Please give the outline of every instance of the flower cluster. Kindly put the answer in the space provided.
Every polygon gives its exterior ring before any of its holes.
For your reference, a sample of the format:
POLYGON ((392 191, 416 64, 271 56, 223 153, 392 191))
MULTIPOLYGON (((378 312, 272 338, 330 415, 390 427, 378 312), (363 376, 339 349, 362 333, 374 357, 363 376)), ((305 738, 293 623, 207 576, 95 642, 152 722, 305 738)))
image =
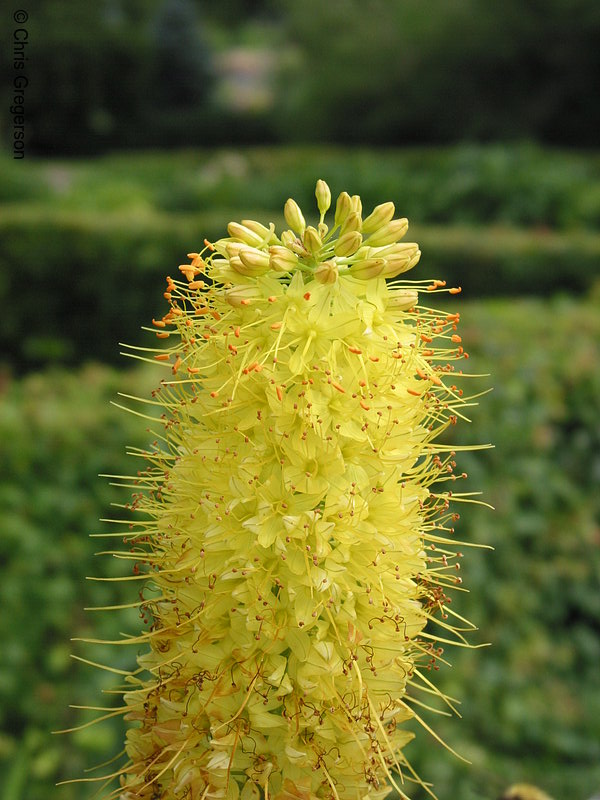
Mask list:
POLYGON ((460 641, 469 624, 452 612, 447 592, 459 583, 452 500, 468 499, 439 485, 456 479, 453 448, 435 440, 460 417, 465 403, 456 362, 468 357, 456 332, 458 315, 418 305, 419 295, 445 290, 441 281, 407 281, 397 278, 419 262, 418 245, 400 242, 407 229, 407 219, 394 219, 394 204, 385 202, 363 218, 360 197, 340 194, 331 229, 324 220, 332 200, 328 185, 319 180, 316 189, 319 223, 308 226, 297 203, 288 199, 284 212, 289 229, 282 233, 253 220, 229 223, 227 236, 190 255, 179 277, 167 279, 168 313, 153 323, 161 349, 136 355, 162 364, 168 373, 150 400, 164 411, 154 446, 134 453, 146 461, 130 508, 138 514, 123 535, 137 576, 144 582, 139 605, 148 627, 142 635, 125 641, 146 646, 135 671, 127 676, 122 713, 133 723, 126 736, 127 764, 118 772, 120 800, 254 800, 383 799, 393 786, 405 798, 409 781, 419 781, 403 751, 412 734, 404 723, 418 717, 419 693, 436 694, 431 678, 446 642, 460 641))

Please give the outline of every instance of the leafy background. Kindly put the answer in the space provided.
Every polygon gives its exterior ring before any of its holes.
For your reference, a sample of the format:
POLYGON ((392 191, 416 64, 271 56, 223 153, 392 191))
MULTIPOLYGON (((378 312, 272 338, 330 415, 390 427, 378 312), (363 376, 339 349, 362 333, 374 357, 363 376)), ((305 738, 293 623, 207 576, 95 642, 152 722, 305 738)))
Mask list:
POLYGON ((280 224, 282 205, 290 193, 308 209, 317 176, 363 197, 366 207, 390 198, 408 219, 424 254, 418 273, 462 285, 464 293, 448 302, 463 315, 462 333, 480 389, 493 389, 472 412, 472 423, 454 428, 458 443, 494 443, 496 449, 460 455, 470 486, 497 510, 466 506, 458 530, 465 541, 491 545, 494 551, 465 547, 464 580, 471 593, 457 593, 454 607, 480 627, 472 642, 492 646, 445 653, 454 666, 436 675, 444 690, 461 700, 462 719, 427 719, 472 764, 468 767, 422 732, 406 753, 443 799, 492 800, 517 779, 537 783, 558 799, 584 800, 600 789, 600 429, 597 416, 600 398, 600 156, 594 148, 598 109, 590 77, 598 67, 599 6, 589 0, 488 4, 468 0, 390 1, 236 0, 214 5, 189 0, 115 0, 88 5, 42 0, 30 9, 26 159, 13 160, 9 114, 11 63, 3 63, 0 169, 0 631, 0 791, 6 800, 87 800, 95 790, 84 784, 53 787, 120 751, 123 731, 114 719, 63 737, 50 732, 88 721, 90 714, 68 705, 113 705, 113 677, 72 659, 70 654, 126 668, 136 654, 71 643, 71 637, 110 638, 140 625, 135 612, 83 612, 84 607, 135 601, 132 585, 88 580, 87 576, 118 576, 119 564, 100 552, 110 541, 90 537, 126 498, 97 474, 132 470, 124 445, 148 442, 146 423, 109 405, 119 392, 147 395, 161 376, 119 356, 119 342, 148 343, 141 326, 163 311, 164 277, 206 237, 220 236, 229 220, 250 216, 280 224))

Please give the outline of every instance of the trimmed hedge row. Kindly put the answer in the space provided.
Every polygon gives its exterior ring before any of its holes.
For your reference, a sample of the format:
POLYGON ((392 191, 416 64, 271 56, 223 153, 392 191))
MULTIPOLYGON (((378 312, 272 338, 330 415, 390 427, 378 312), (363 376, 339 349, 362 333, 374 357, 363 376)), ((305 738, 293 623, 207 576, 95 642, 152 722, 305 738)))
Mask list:
MULTIPOLYGON (((129 215, 83 213, 16 207, 5 210, 0 217, 0 283, 2 359, 21 371, 48 361, 79 363, 91 358, 118 363, 118 341, 137 343, 143 340, 139 327, 165 310, 161 292, 166 274, 175 274, 187 252, 201 247, 203 239, 223 236, 227 221, 248 216, 274 220, 281 227, 284 221, 269 211, 239 210, 224 217, 223 212, 183 217, 149 212, 129 215)), ((600 260, 600 235, 587 232, 554 233, 508 229, 415 226, 408 235, 418 241, 424 254, 419 276, 444 278, 450 284, 462 286, 465 297, 530 295, 549 295, 558 291, 581 293, 589 289, 597 277, 600 260)))

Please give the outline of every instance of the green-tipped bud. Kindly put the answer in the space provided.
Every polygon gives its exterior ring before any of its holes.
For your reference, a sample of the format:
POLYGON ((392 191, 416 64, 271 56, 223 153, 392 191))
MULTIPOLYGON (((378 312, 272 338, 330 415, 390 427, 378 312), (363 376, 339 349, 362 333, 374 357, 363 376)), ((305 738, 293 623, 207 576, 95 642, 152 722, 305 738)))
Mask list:
POLYGON ((288 272, 296 268, 298 261, 297 255, 286 247, 275 245, 269 248, 270 257, 269 261, 271 270, 278 272, 288 272))
POLYGON ((387 309, 391 311, 402 311, 410 309, 418 303, 418 292, 414 290, 404 290, 397 290, 390 295, 387 304, 387 309))
POLYGON ((348 270, 347 274, 355 278, 362 280, 368 280, 380 276, 383 272, 387 262, 383 259, 372 258, 374 259, 366 259, 353 264, 348 270))
POLYGON ((236 222, 230 222, 228 225, 228 232, 231 237, 251 246, 256 247, 263 243, 262 237, 258 235, 247 227, 236 222))
POLYGON ((286 202, 284 208, 284 215, 287 223, 293 231, 301 235, 303 234, 306 226, 305 220, 298 204, 290 197, 286 202))
POLYGON ((348 231, 341 236, 336 242, 334 250, 335 254, 340 257, 348 257, 356 253, 362 242, 362 235, 357 231, 348 231))
POLYGON ((362 233, 372 233, 379 229, 392 220, 395 212, 395 207, 393 202, 386 202, 375 207, 371 214, 363 220, 362 229, 362 233))
POLYGON ((317 230, 312 226, 308 226, 304 232, 303 241, 305 248, 314 255, 319 252, 322 246, 322 241, 317 230))
POLYGON ((331 192, 327 183, 320 179, 317 181, 315 194, 319 211, 322 216, 326 214, 331 204, 331 192))
POLYGON ((330 284, 335 283, 338 278, 338 268, 334 261, 329 260, 321 263, 317 269, 315 270, 314 277, 319 283, 326 284, 330 284))
POLYGON ((348 215, 352 210, 352 201, 350 195, 344 191, 339 196, 336 203, 335 220, 335 226, 339 226, 343 224, 348 215))
POLYGON ((405 217, 400 219, 392 220, 372 234, 366 242, 371 247, 380 247, 391 244, 403 237, 408 228, 408 221, 405 217))
POLYGON ((351 231, 361 231, 362 221, 360 215, 360 213, 356 211, 352 211, 346 218, 341 228, 340 233, 340 237, 347 233, 351 231))

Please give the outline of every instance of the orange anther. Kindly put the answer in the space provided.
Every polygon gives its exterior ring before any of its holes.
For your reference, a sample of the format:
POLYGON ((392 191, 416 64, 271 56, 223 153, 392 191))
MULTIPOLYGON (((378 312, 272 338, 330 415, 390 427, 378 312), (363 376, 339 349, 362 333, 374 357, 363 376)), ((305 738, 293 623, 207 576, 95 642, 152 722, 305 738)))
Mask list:
POLYGON ((216 398, 218 396, 218 392, 216 391, 214 391, 210 393, 210 395, 212 398, 216 398))
POLYGON ((240 300, 240 304, 244 306, 249 306, 251 303, 250 299, 244 298, 240 300))
POLYGON ((458 343, 462 341, 462 337, 456 334, 453 334, 451 337, 451 341, 455 343, 458 343))
POLYGON ((283 323, 280 321, 278 322, 276 322, 270 325, 270 329, 275 331, 280 329, 281 328, 283 323))
POLYGON ((268 302, 273 303, 277 301, 277 297, 272 295, 268 297, 268 302))
POLYGON ((170 334, 169 332, 158 332, 157 330, 156 334, 157 338, 167 338, 171 335, 170 334))
POLYGON ((310 292, 306 292, 303 296, 303 298, 307 301, 311 298, 310 292))
POLYGON ((372 362, 379 362, 379 358, 380 357, 371 355, 369 358, 372 362))
POLYGON ((205 285, 206 284, 202 281, 190 281, 188 285, 189 290, 194 290, 203 289, 205 285))
POLYGON ((171 300, 171 293, 169 292, 164 292, 163 295, 165 299, 170 300, 171 300))
POLYGON ((365 411, 369 411, 370 410, 370 406, 368 406, 364 400, 362 400, 360 401, 360 405, 365 411))
POLYGON ((168 361, 170 357, 169 354, 165 353, 160 353, 162 354, 155 355, 154 357, 156 360, 163 361, 168 361))
POLYGON ((423 355, 426 356, 433 356, 434 354, 434 350, 428 349, 427 350, 423 350, 423 355))
POLYGON ((211 243, 206 239, 204 239, 204 243, 207 248, 212 251, 216 250, 215 249, 214 245, 211 243))
POLYGON ((190 259, 194 259, 199 257, 199 254, 194 252, 192 253, 188 253, 187 256, 190 259))
POLYGON ((201 370, 197 367, 187 367, 187 369, 188 373, 193 374, 195 374, 199 372, 201 370))
POLYGON ((448 290, 450 294, 457 294, 461 292, 462 291, 462 287, 453 287, 455 288, 451 288, 448 290))
POLYGON ((432 337, 429 336, 423 333, 420 336, 421 340, 428 343, 432 342, 432 337))
POLYGON ((354 354, 362 354, 362 350, 358 349, 360 348, 353 347, 349 347, 349 352, 353 353, 354 354))
POLYGON ((234 334, 236 338, 239 338, 240 336, 240 328, 241 327, 237 326, 234 331, 234 334))
POLYGON ((174 375, 178 370, 181 364, 181 357, 179 356, 178 355, 172 367, 172 371, 174 375))
POLYGON ((218 321, 220 321, 221 317, 221 316, 218 311, 214 310, 211 310, 210 313, 213 318, 218 321))
POLYGON ((341 393, 345 393, 345 389, 339 384, 335 382, 330 383, 333 387, 335 389, 339 392, 341 393))
POLYGON ((237 355, 238 352, 237 347, 236 348, 233 344, 229 344, 228 347, 229 350, 235 355, 237 355))
POLYGON ((158 327, 164 328, 166 324, 163 320, 157 320, 153 319, 152 322, 152 324, 158 327))
POLYGON ((366 381, 362 380, 360 381, 359 382, 359 386, 364 388, 365 386, 366 388, 366 381))
POLYGON ((276 390, 277 396, 279 401, 282 401, 283 397, 283 393, 281 388, 278 386, 277 385, 276 390))
POLYGON ((421 393, 419 391, 409 388, 407 390, 408 393, 417 397, 421 397, 421 393))
POLYGON ((421 370, 417 368, 416 371, 417 374, 420 378, 425 380, 428 379, 428 375, 424 372, 421 370))

